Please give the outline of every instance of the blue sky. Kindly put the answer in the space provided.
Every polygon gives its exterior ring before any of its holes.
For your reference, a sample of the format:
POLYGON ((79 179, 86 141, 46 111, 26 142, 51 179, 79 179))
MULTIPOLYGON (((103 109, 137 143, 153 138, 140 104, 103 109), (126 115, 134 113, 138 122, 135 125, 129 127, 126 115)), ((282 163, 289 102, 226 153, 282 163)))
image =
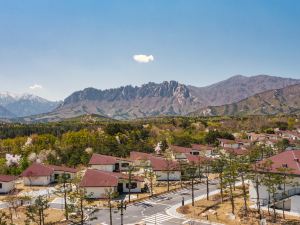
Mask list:
POLYGON ((103 89, 130 84, 139 85, 150 81, 159 82, 166 80, 174 80, 197 86, 205 86, 237 74, 248 75, 266 74, 296 78, 300 78, 300 1, 295 0, 179 0, 36 0, 0 0, 0 91, 9 91, 18 93, 30 92, 52 100, 63 99, 74 91, 90 86, 103 89), (147 63, 140 63, 132 59, 135 54, 153 55, 154 60, 147 63))

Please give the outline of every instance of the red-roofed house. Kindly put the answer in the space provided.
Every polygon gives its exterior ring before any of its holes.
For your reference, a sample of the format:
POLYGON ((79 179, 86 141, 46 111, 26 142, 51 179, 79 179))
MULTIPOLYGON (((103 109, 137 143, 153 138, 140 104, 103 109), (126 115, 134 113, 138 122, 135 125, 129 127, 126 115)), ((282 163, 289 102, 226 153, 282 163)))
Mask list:
POLYGON ((253 142, 265 140, 267 138, 266 135, 267 134, 257 134, 253 132, 252 133, 248 133, 247 135, 249 140, 253 142))
POLYGON ((218 138, 219 144, 220 142, 220 147, 225 148, 239 148, 240 146, 241 145, 234 140, 226 139, 224 139, 218 138))
POLYGON ((150 158, 154 156, 152 155, 147 153, 141 152, 132 151, 131 153, 130 151, 130 161, 131 159, 135 167, 139 167, 144 168, 150 167, 150 158))
POLYGON ((223 148, 220 150, 223 154, 227 154, 227 155, 229 154, 237 156, 241 156, 246 155, 249 151, 248 149, 244 148, 223 148))
MULTIPOLYGON (((211 157, 215 156, 214 149, 212 146, 203 145, 199 144, 192 144, 192 150, 199 151, 200 156, 211 157)), ((198 154, 194 154, 192 155, 196 155, 198 154)))
MULTIPOLYGON (((259 169, 263 173, 275 173, 285 175, 279 170, 282 168, 286 168, 290 170, 289 175, 291 175, 294 184, 289 184, 285 185, 286 195, 283 195, 283 185, 278 186, 277 190, 276 199, 277 199, 276 208, 282 208, 282 201, 285 200, 285 209, 294 212, 300 213, 300 186, 299 188, 300 180, 300 150, 292 150, 288 151, 285 151, 256 163, 256 168, 260 168, 261 165, 268 160, 272 162, 271 167, 266 171, 259 169)), ((267 205, 270 195, 268 194, 267 187, 260 183, 259 188, 259 195, 261 200, 261 204, 267 205)), ((255 183, 252 181, 250 181, 249 191, 250 199, 256 202, 256 194, 255 183)), ((273 201, 271 198, 271 202, 273 201)))
MULTIPOLYGON (((119 193, 125 193, 129 192, 129 179, 128 175, 120 173, 111 172, 94 169, 88 169, 85 173, 80 183, 80 187, 84 188, 86 192, 88 198, 105 198, 106 193, 109 189, 119 193)), ((140 193, 144 186, 144 181, 142 178, 134 176, 131 180, 131 193, 140 193)))
POLYGON ((112 156, 98 154, 94 153, 91 158, 89 162, 89 165, 91 169, 95 169, 103 171, 113 172, 126 171, 131 162, 130 160, 120 158, 112 156))
POLYGON ((58 181, 59 177, 62 173, 67 175, 71 178, 73 178, 77 172, 77 170, 76 169, 62 166, 48 165, 36 163, 32 163, 21 175, 23 177, 23 181, 24 185, 28 185, 29 186, 33 185, 40 186, 45 186, 50 184, 51 183, 58 181))
POLYGON ((200 165, 208 162, 212 159, 207 157, 201 156, 197 156, 188 154, 186 155, 187 159, 187 162, 190 164, 199 165, 200 163, 200 165))
POLYGON ((280 134, 282 138, 285 138, 291 140, 298 140, 299 142, 300 138, 300 134, 296 131, 290 131, 286 130, 288 131, 281 131, 281 132, 280 134))
POLYGON ((181 173, 179 165, 180 164, 176 161, 168 160, 163 158, 157 157, 151 157, 150 159, 152 170, 155 172, 157 181, 167 181, 165 180, 173 181, 177 181, 181 179, 181 173))
POLYGON ((200 150, 196 148, 193 149, 193 148, 184 147, 172 145, 170 147, 171 152, 172 150, 173 155, 176 160, 186 160, 186 154, 196 155, 200 155, 200 150))
POLYGON ((9 193, 11 191, 15 189, 15 181, 17 178, 18 177, 7 175, 0 175, 0 192, 1 194, 5 193, 9 193))

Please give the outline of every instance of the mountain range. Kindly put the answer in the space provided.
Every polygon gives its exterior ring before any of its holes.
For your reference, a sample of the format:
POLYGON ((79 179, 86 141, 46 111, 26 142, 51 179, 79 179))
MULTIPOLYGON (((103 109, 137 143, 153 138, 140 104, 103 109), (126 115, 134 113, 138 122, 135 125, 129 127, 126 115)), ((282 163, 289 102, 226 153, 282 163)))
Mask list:
POLYGON ((266 91, 262 93, 256 94, 245 99, 237 102, 220 106, 210 106, 196 111, 190 114, 190 116, 236 116, 259 115, 268 115, 289 114, 300 115, 300 83, 295 85, 291 85, 283 88, 266 91))
MULTIPOLYGON (((101 90, 93 88, 88 88, 75 92, 69 96, 51 112, 33 116, 27 116, 21 120, 28 122, 39 121, 57 121, 89 114, 93 114, 116 119, 132 119, 152 116, 169 115, 204 115, 204 111, 209 107, 221 106, 234 103, 237 104, 243 100, 247 102, 243 105, 255 103, 252 101, 246 101, 249 97, 253 97, 257 94, 265 95, 265 92, 277 89, 281 93, 279 89, 285 88, 300 83, 300 79, 294 79, 262 75, 248 77, 240 75, 236 75, 228 79, 206 87, 198 87, 182 84, 175 81, 167 81, 160 83, 156 83, 150 82, 139 87, 130 85, 112 89, 101 90)), ((293 99, 283 96, 289 92, 283 91, 283 95, 280 104, 278 102, 278 107, 293 104, 288 101, 298 101, 300 97, 300 92, 296 92, 293 99)), ((256 106, 249 106, 249 114, 254 113, 254 109, 266 106, 257 100, 256 106)), ((261 112, 261 114, 273 114, 277 110, 273 111, 269 108, 261 112)), ((281 112, 299 112, 296 110, 284 110, 281 112)), ((216 108, 217 116, 219 111, 216 108)), ((227 111, 222 112, 225 115, 227 111)), ((247 107, 243 107, 246 111, 247 107)))
POLYGON ((3 92, 1 93, 0 94, 0 117, 3 118, 8 118, 23 117, 38 114, 49 112, 55 109, 60 103, 61 102, 57 102, 49 101, 43 98, 30 94, 24 94, 20 95, 12 93, 7 92, 3 92))

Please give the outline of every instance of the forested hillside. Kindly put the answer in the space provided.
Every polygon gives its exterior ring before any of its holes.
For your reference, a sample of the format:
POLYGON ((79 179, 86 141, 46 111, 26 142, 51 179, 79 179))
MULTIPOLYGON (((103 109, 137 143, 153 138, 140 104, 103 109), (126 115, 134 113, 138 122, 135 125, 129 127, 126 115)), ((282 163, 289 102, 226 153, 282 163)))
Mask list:
POLYGON ((3 123, 0 127, 0 173, 19 174, 31 161, 37 161, 46 162, 50 164, 65 165, 76 167, 87 164, 92 153, 98 153, 123 157, 127 157, 131 151, 153 152, 156 145, 161 142, 164 149, 171 144, 182 146, 189 146, 194 143, 210 144, 215 145, 217 138, 226 138, 233 139, 232 134, 236 132, 249 131, 265 132, 278 127, 282 129, 291 129, 299 125, 298 119, 291 117, 258 117, 236 118, 215 117, 209 118, 169 117, 159 117, 161 118, 142 119, 129 122, 88 120, 67 121, 59 123, 37 124, 19 124, 3 123), (21 156, 21 162, 19 167, 7 167, 5 158, 6 154, 15 154, 21 156))

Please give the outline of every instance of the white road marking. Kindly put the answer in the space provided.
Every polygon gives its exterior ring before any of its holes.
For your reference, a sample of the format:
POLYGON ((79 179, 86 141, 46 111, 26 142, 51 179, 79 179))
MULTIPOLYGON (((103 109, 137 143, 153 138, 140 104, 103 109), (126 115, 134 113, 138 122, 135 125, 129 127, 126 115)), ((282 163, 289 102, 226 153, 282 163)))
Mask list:
POLYGON ((147 217, 143 219, 142 220, 146 222, 148 224, 159 224, 163 222, 168 220, 173 219, 173 217, 165 214, 164 214, 159 213, 155 214, 151 216, 147 217))

